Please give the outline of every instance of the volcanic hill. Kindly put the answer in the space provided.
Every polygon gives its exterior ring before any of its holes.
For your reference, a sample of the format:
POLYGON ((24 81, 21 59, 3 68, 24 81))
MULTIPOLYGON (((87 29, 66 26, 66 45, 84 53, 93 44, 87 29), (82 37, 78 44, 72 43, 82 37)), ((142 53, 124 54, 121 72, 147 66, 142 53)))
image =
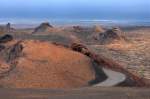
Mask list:
POLYGON ((0 53, 1 56, 0 61, 0 85, 5 88, 76 88, 86 86, 88 86, 88 82, 94 79, 95 75, 90 58, 87 57, 77 52, 75 52, 66 48, 62 46, 56 45, 52 43, 38 41, 32 40, 25 40, 23 41, 12 41, 6 44, 4 44, 5 48, 2 49, 0 53))

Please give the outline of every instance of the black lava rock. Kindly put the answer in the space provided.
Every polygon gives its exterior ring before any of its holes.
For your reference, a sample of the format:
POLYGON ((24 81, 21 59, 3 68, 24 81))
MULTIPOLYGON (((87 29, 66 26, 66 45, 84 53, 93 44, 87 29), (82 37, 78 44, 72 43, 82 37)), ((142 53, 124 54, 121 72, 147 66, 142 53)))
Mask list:
POLYGON ((13 40, 13 36, 8 34, 5 35, 1 37, 0 38, 0 43, 6 43, 13 40))

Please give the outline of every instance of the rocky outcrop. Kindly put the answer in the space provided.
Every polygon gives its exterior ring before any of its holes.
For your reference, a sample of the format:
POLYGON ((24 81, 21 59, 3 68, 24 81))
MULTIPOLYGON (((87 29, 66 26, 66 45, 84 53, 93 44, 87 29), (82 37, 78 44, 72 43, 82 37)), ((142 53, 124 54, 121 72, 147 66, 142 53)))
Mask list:
POLYGON ((50 29, 54 27, 47 22, 41 24, 39 24, 41 25, 36 28, 35 29, 33 33, 42 32, 46 32, 50 29))
POLYGON ((115 41, 120 41, 125 40, 125 36, 123 32, 118 28, 112 28, 114 29, 109 29, 104 32, 100 33, 99 32, 98 41, 102 44, 106 44, 113 43, 115 41))
POLYGON ((9 52, 7 56, 9 56, 7 58, 7 62, 9 62, 13 60, 14 60, 20 56, 23 50, 23 44, 22 46, 21 41, 18 42, 10 48, 9 52))
POLYGON ((13 40, 13 36, 8 34, 5 35, 0 37, 0 45, 2 43, 6 43, 12 41, 13 40))
POLYGON ((91 39, 93 42, 93 40, 98 41, 99 39, 99 34, 105 32, 105 31, 101 26, 97 25, 96 24, 93 28, 92 34, 87 38, 91 39))
POLYGON ((20 56, 22 53, 23 48, 22 47, 20 40, 19 42, 13 44, 13 45, 9 47, 6 46, 6 48, 4 45, 3 49, 0 50, 0 80, 6 77, 15 69, 17 64, 17 60, 20 56))
POLYGON ((79 32, 83 30, 84 29, 80 26, 73 26, 74 32, 79 32))
POLYGON ((18 42, 15 42, 12 44, 8 46, 6 45, 2 45, 1 44, 2 48, 0 52, 0 59, 1 59, 6 62, 9 63, 10 63, 18 58, 22 52, 23 48, 23 45, 22 47, 21 41, 16 41, 18 42))
POLYGON ((81 44, 75 43, 73 43, 70 47, 72 50, 83 53, 85 55, 90 56, 91 53, 89 51, 87 47, 81 44))

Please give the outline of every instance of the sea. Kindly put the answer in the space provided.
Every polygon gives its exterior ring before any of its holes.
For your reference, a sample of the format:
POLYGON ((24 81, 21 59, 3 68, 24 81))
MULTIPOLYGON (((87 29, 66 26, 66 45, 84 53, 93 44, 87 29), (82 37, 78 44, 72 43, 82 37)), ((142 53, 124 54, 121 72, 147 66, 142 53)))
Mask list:
POLYGON ((58 19, 52 18, 0 18, 0 25, 5 25, 3 24, 11 23, 14 27, 23 28, 34 27, 44 22, 48 22, 52 25, 59 26, 65 26, 76 25, 91 26, 95 25, 110 26, 150 26, 150 20, 145 20, 131 19, 133 20, 125 19, 121 20, 115 19, 88 19, 84 18, 86 19, 80 18, 82 19, 66 18, 62 18, 58 19))

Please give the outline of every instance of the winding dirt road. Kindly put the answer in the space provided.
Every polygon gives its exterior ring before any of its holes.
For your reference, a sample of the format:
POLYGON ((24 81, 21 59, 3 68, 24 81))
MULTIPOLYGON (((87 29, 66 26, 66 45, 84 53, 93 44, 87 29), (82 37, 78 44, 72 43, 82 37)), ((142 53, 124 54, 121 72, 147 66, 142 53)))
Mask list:
POLYGON ((100 86, 103 87, 110 87, 115 86, 122 82, 126 80, 126 76, 122 73, 113 71, 108 69, 103 68, 104 73, 106 74, 108 78, 102 82, 99 83, 94 85, 94 87, 100 86))

